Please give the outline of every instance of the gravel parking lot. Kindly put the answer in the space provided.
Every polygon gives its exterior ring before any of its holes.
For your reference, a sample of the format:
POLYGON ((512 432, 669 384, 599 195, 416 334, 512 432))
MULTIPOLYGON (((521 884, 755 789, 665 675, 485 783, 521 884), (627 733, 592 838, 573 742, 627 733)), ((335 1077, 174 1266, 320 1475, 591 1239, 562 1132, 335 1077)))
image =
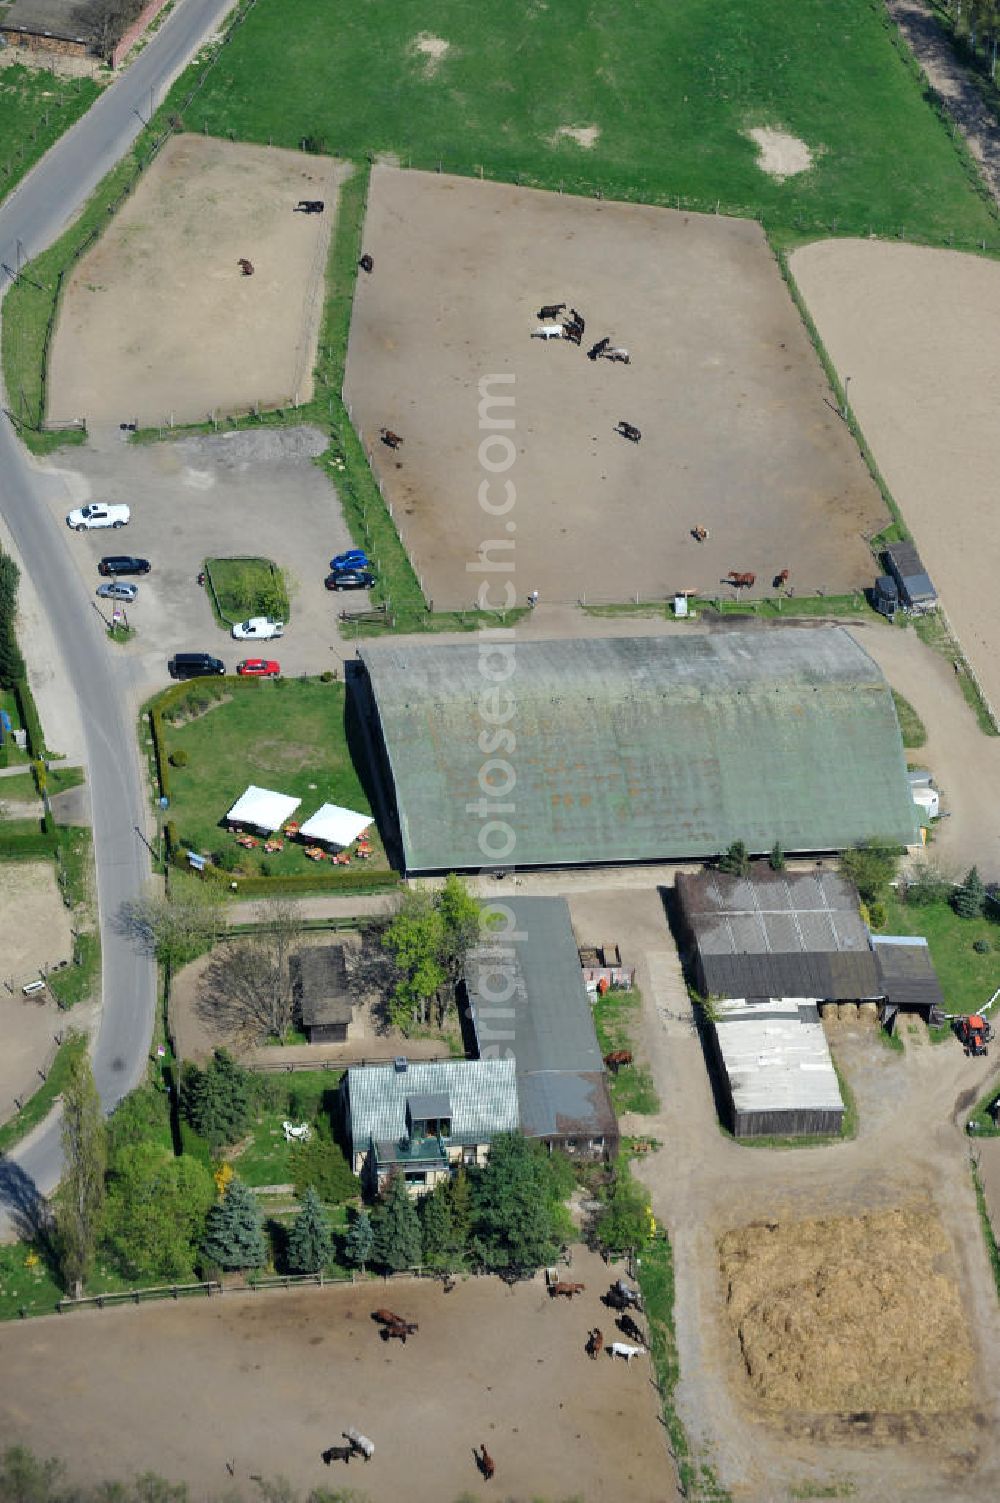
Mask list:
MULTIPOLYGON (((322 586, 330 556, 352 545, 333 487, 313 459, 325 449, 326 437, 313 427, 248 430, 135 447, 105 433, 71 455, 72 470, 63 476, 77 505, 91 499, 128 503, 133 511, 127 528, 67 535, 86 586, 94 592, 100 582, 96 565, 105 553, 130 553, 150 558, 153 572, 139 580, 139 599, 125 610, 137 636, 119 651, 127 657, 135 690, 143 696, 167 682, 166 660, 177 650, 206 650, 222 658, 230 671, 243 656, 276 655, 285 673, 315 673, 338 665, 344 655, 335 620, 341 603, 364 603, 365 594, 331 595, 322 586), (280 642, 260 645, 236 643, 216 625, 206 593, 196 582, 207 556, 232 556, 242 552, 269 557, 289 574, 292 605, 290 621, 280 642)), ((52 507, 64 514, 64 503, 53 498, 52 507)))

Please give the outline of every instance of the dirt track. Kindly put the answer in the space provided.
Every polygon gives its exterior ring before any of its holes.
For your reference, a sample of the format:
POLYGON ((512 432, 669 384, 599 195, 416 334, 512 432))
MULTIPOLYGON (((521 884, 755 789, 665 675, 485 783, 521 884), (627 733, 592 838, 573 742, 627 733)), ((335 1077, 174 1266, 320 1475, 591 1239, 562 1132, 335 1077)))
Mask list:
POLYGON ((500 538, 519 597, 538 589, 543 600, 658 598, 683 587, 713 594, 730 568, 757 573, 756 594, 772 593, 771 578, 786 567, 799 594, 846 591, 871 582, 871 558, 862 536, 885 525, 884 507, 832 402, 827 383, 759 227, 751 222, 562 196, 503 185, 375 167, 363 243, 376 262, 372 276, 358 278, 345 389, 426 592, 438 608, 471 604, 483 576, 467 571, 487 539, 500 538), (540 304, 552 300, 577 307, 587 321, 582 347, 530 338, 540 304), (510 433, 479 415, 479 380, 513 374, 514 386, 492 386, 494 398, 513 391, 516 405, 492 410, 515 424, 510 433), (489 465, 503 466, 507 441, 517 450, 510 472, 495 475, 487 501, 503 505, 505 479, 517 489, 511 514, 486 515, 478 496, 489 465), (631 354, 630 365, 587 361, 586 348, 605 334, 631 354), (612 430, 622 417, 639 426, 643 441, 631 445, 612 430), (395 453, 378 443, 383 425, 405 440, 395 453), (479 441, 494 429, 495 447, 482 460, 479 441), (696 524, 710 531, 703 545, 689 535, 696 524))
POLYGON ((510 1290, 493 1278, 464 1281, 447 1297, 435 1281, 248 1294, 50 1318, 0 1328, 0 1435, 66 1459, 72 1478, 93 1481, 153 1469, 175 1481, 187 1480, 196 1499, 233 1490, 250 1500, 256 1493, 249 1475, 284 1476, 297 1488, 352 1486, 377 1503, 445 1503, 454 1498, 585 1496, 587 1503, 657 1503, 674 1490, 647 1359, 589 1361, 582 1351, 590 1326, 613 1330, 611 1314, 598 1300, 616 1272, 582 1251, 574 1257, 574 1275, 588 1283, 586 1295, 571 1303, 550 1301, 540 1280, 510 1290), (377 1443, 373 1463, 327 1471, 319 1454, 353 1424, 377 1443), (381 1343, 368 1312, 386 1303, 420 1324, 419 1334, 404 1346, 381 1343), (481 1483, 473 1461, 472 1447, 484 1441, 497 1464, 494 1483, 481 1483), (58 1418, 53 1421, 53 1372, 59 1373, 58 1418))
POLYGON ((47 411, 56 420, 84 416, 92 424, 138 418, 141 425, 202 421, 259 403, 270 405, 309 400, 322 305, 325 264, 338 190, 346 168, 326 158, 188 135, 172 137, 100 241, 76 267, 66 290, 52 355, 47 411), (325 213, 316 216, 292 212, 299 198, 325 200, 325 213), (255 267, 253 276, 243 276, 237 262, 243 256, 255 267))
POLYGON ((878 242, 837 240, 820 242, 797 251, 790 260, 793 271, 836 367, 851 376, 849 397, 862 428, 910 529, 963 647, 995 707, 1000 708, 1000 639, 992 606, 996 574, 996 434, 1000 380, 1000 263, 954 252, 878 242))

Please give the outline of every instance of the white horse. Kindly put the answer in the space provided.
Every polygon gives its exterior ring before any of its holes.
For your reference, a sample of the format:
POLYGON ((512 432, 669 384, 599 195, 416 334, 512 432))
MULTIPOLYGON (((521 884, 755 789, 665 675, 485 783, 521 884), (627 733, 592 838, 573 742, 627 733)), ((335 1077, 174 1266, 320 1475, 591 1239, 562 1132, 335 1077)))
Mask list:
POLYGON ((639 1346, 635 1346, 619 1342, 613 1342, 610 1347, 610 1353, 613 1358, 619 1357, 624 1358, 628 1364, 634 1357, 645 1354, 645 1348, 639 1346))
POLYGON ((342 1432, 343 1438, 349 1441, 352 1447, 368 1461, 372 1458, 375 1448, 374 1443, 368 1438, 352 1427, 342 1432))

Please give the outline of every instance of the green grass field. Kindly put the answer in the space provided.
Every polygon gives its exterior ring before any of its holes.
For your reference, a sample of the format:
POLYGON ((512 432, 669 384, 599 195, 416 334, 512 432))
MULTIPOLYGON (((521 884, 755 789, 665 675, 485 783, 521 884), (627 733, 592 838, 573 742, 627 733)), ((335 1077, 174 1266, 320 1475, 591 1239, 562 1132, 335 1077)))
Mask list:
MULTIPOLYGON (((789 228, 831 226, 965 240, 998 239, 996 219, 974 183, 968 159, 925 99, 917 72, 876 0, 759 0, 749 9, 743 0, 630 0, 597 10, 583 0, 512 7, 497 0, 471 7, 459 0, 434 0, 416 12, 400 0, 383 0, 377 16, 339 0, 320 7, 307 0, 260 0, 223 54, 184 121, 193 130, 294 147, 305 140, 315 149, 357 158, 368 152, 397 154, 405 164, 470 172, 483 166, 488 176, 655 202, 683 201, 763 214, 768 223, 789 228), (781 182, 761 171, 746 129, 759 126, 780 128, 804 140, 815 156, 812 170, 781 182), (415 46, 418 34, 446 40, 450 50, 436 63, 415 46), (589 150, 558 131, 595 126, 600 134, 589 150)), ((168 106, 176 110, 195 77, 190 71, 174 88, 168 106)))
POLYGON ((89 108, 100 92, 99 86, 91 79, 59 79, 46 70, 35 70, 17 64, 0 71, 0 198, 6 196, 30 168, 69 127, 89 108))
MULTIPOLYGON (((262 847, 245 852, 219 822, 250 783, 302 798, 296 817, 302 823, 325 801, 368 813, 370 806, 352 760, 346 716, 346 692, 343 684, 306 680, 261 681, 232 679, 226 681, 227 698, 194 719, 176 724, 164 720, 167 756, 183 749, 189 759, 183 767, 170 766, 170 816, 181 840, 199 851, 230 851, 238 856, 246 873, 260 872, 265 862, 270 876, 309 872, 312 865, 299 846, 286 841, 283 852, 267 856, 262 847)), ((379 847, 374 824, 370 832, 377 854, 379 847)), ((385 866, 378 853, 369 865, 385 866)))
MULTIPOLYGON (((642 1000, 640 992, 634 988, 629 991, 611 989, 593 1004, 593 1017, 599 1045, 603 1054, 622 1049, 633 1051, 641 1014, 642 1000)), ((660 1104, 650 1068, 643 1064, 633 1064, 609 1076, 611 1098, 618 1116, 627 1112, 654 1114, 659 1111, 660 1104)))

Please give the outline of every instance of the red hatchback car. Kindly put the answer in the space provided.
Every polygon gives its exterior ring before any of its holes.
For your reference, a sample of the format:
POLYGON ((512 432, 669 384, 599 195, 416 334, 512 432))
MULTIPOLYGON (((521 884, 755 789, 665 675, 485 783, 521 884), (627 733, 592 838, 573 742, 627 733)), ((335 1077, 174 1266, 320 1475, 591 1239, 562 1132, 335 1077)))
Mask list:
POLYGON ((242 676, 275 677, 280 676, 280 664, 276 661, 257 658, 241 661, 237 666, 236 670, 237 674, 242 676))

